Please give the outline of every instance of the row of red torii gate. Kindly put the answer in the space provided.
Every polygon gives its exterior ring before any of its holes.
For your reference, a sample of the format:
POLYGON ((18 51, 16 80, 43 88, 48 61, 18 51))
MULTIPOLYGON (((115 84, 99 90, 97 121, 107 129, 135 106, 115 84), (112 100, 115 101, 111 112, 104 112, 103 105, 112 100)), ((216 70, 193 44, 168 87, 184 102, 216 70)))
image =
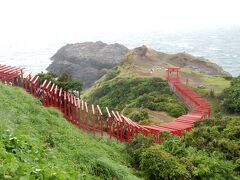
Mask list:
POLYGON ((65 91, 50 81, 45 80, 41 85, 39 76, 24 73, 24 69, 17 67, 4 65, 0 65, 0 79, 2 83, 14 86, 20 86, 35 97, 39 99, 46 107, 52 106, 55 107, 61 111, 66 119, 73 124, 84 131, 92 133, 94 135, 107 136, 116 139, 120 142, 124 141, 128 142, 140 133, 146 136, 153 135, 157 143, 161 142, 160 136, 163 131, 169 132, 178 136, 181 136, 183 132, 191 130, 195 122, 200 121, 210 116, 211 111, 211 107, 208 101, 200 96, 188 87, 181 83, 179 76, 180 67, 170 67, 166 69, 167 75, 166 79, 168 82, 171 88, 179 98, 189 108, 189 113, 177 118, 171 122, 158 125, 140 125, 118 112, 111 110, 107 107, 102 108, 98 105, 90 104, 76 97, 75 95, 65 91))

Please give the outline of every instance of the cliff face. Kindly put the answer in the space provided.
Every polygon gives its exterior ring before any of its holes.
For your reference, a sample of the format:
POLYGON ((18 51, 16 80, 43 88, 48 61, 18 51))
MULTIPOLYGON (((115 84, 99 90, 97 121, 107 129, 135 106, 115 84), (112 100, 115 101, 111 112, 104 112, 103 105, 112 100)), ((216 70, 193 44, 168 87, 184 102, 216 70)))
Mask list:
POLYGON ((88 87, 92 85, 95 81, 105 74, 107 70, 113 67, 119 63, 123 59, 125 54, 128 52, 128 48, 122 45, 116 43, 114 44, 107 44, 99 41, 97 42, 88 42, 72 44, 69 44, 59 49, 55 55, 50 59, 53 60, 51 65, 46 69, 58 75, 65 73, 69 74, 73 79, 79 79, 84 81, 84 87, 88 87))

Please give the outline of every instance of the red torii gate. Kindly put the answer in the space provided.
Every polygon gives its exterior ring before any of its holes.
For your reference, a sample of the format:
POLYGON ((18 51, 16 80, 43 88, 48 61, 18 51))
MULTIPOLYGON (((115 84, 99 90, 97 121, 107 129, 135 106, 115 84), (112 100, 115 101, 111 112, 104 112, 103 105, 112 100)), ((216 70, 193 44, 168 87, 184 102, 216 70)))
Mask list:
POLYGON ((12 83, 12 85, 16 85, 21 86, 28 92, 41 99, 44 106, 54 106, 64 113, 64 117, 78 127, 86 131, 92 131, 95 136, 96 132, 100 132, 101 136, 104 136, 104 132, 110 136, 110 138, 114 137, 121 142, 126 141, 129 143, 131 139, 135 137, 140 133, 144 134, 145 136, 154 135, 155 140, 158 144, 161 140, 160 134, 164 131, 167 131, 178 136, 182 136, 182 132, 190 130, 195 122, 203 120, 205 118, 210 116, 211 111, 211 107, 208 101, 201 97, 185 85, 181 83, 179 76, 180 68, 178 67, 170 67, 166 69, 168 83, 177 96, 188 106, 190 112, 187 114, 177 118, 171 122, 158 125, 140 125, 128 118, 118 112, 110 111, 106 106, 106 118, 103 117, 103 114, 99 106, 91 105, 84 101, 77 98, 75 95, 63 90, 52 82, 46 80, 40 85, 39 76, 32 76, 30 72, 29 76, 23 77, 23 72, 21 68, 13 67, 4 65, 0 65, 0 81, 7 84, 12 83), (17 81, 16 84, 13 82, 17 81))
POLYGON ((176 73, 176 78, 179 79, 179 77, 180 67, 169 67, 166 69, 167 75, 166 79, 169 80, 170 78, 174 78, 172 77, 171 77, 173 73, 176 73))

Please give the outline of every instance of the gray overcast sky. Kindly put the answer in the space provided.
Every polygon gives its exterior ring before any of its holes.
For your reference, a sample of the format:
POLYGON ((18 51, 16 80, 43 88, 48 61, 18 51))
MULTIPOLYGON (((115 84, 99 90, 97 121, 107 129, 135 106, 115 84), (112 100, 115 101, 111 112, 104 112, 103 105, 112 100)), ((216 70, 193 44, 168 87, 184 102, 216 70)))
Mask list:
POLYGON ((35 42, 44 43, 56 41, 64 41, 85 36, 104 34, 111 34, 142 33, 163 30, 187 29, 203 27, 217 26, 240 25, 240 0, 148 0, 61 0, 0 0, 0 45, 5 45, 17 43, 28 43, 35 42))

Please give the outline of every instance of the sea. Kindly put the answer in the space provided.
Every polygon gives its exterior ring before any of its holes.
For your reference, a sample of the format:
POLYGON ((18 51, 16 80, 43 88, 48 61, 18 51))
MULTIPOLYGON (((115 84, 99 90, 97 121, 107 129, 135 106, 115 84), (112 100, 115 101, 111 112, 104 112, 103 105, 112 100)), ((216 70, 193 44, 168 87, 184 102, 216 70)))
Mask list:
POLYGON ((44 73, 51 62, 50 58, 57 52, 57 50, 68 43, 73 43, 89 41, 102 41, 108 43, 119 43, 124 45, 131 49, 143 45, 145 45, 158 51, 166 53, 171 53, 186 52, 199 57, 203 57, 219 65, 233 76, 240 76, 240 27, 225 27, 223 28, 197 29, 198 30, 183 30, 159 31, 143 33, 107 34, 91 35, 84 37, 78 37, 70 39, 59 39, 39 44, 37 41, 29 45, 13 44, 5 46, 4 45, 0 46, 0 64, 4 64, 24 67, 26 72, 29 71, 36 73, 43 71, 44 73))

